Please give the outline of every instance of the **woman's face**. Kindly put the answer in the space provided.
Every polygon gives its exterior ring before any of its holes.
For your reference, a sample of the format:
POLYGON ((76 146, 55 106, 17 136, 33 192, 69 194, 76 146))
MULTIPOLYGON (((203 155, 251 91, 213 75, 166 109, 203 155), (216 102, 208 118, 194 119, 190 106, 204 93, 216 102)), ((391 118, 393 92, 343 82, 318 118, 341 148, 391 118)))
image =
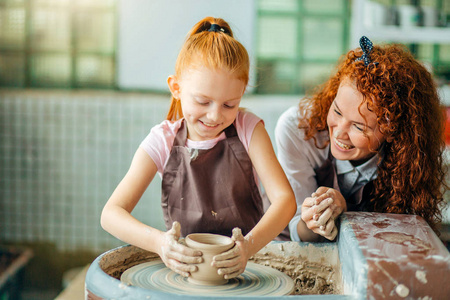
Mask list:
POLYGON ((332 155, 339 160, 350 160, 355 166, 363 163, 375 155, 376 152, 385 140, 385 136, 380 132, 375 113, 369 110, 366 104, 359 107, 363 99, 362 95, 356 88, 355 84, 349 80, 343 80, 340 85, 336 96, 328 112, 327 121, 330 138, 330 147, 332 155))
POLYGON ((183 73, 181 78, 178 81, 180 99, 183 113, 188 129, 188 138, 192 140, 208 140, 217 137, 226 128, 234 122, 238 112, 240 102, 246 87, 245 83, 224 70, 214 70, 204 67, 203 68, 191 69, 183 73))

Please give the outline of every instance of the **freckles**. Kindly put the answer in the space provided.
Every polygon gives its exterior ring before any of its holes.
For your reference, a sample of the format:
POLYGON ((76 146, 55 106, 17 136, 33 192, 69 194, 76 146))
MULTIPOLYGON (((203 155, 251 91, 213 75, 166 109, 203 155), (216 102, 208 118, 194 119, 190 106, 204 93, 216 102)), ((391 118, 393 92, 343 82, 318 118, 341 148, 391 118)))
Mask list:
POLYGON ((332 114, 331 116, 330 112, 328 112, 327 116, 327 120, 326 118, 328 125, 331 125, 329 124, 333 122, 332 114))
POLYGON ((338 138, 341 133, 342 135, 342 131, 340 129, 336 129, 333 134, 334 139, 335 138, 338 138))
POLYGON ((363 135, 362 136, 358 136, 354 135, 349 137, 352 142, 353 146, 355 146, 355 148, 362 149, 367 149, 370 147, 371 141, 367 139, 367 137, 363 135))

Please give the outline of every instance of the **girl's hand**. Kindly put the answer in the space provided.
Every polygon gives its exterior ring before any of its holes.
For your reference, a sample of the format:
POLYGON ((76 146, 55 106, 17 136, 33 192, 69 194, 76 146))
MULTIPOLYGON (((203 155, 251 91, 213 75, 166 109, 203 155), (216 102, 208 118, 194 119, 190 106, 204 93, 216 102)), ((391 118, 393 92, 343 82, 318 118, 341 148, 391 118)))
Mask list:
POLYGON ((247 264, 248 258, 248 240, 244 238, 240 228, 234 228, 232 232, 232 238, 235 242, 235 246, 231 249, 221 254, 214 256, 213 259, 212 266, 219 268, 218 273, 219 275, 223 275, 225 279, 230 279, 236 277, 244 272, 247 264))
POLYGON ((203 260, 201 251, 191 249, 184 245, 179 242, 181 227, 178 222, 174 222, 170 230, 162 234, 161 250, 159 254, 166 266, 175 272, 185 277, 189 277, 191 272, 197 271, 197 266, 190 264, 197 264, 202 262, 203 260))

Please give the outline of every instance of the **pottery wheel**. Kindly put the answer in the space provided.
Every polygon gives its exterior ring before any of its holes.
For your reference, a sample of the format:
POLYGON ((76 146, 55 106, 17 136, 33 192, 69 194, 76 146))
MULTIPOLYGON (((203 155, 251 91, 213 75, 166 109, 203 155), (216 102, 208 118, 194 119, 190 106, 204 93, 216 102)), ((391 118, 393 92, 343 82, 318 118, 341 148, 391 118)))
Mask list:
POLYGON ((126 270, 121 277, 121 281, 127 284, 147 289, 172 293, 176 294, 228 296, 236 295, 255 296, 279 296, 289 294, 292 290, 294 286, 293 280, 285 274, 273 268, 250 262, 248 262, 245 272, 237 277, 229 280, 226 284, 217 286, 203 285, 199 285, 188 282, 187 278, 181 276, 165 266, 161 259, 140 264, 126 270))

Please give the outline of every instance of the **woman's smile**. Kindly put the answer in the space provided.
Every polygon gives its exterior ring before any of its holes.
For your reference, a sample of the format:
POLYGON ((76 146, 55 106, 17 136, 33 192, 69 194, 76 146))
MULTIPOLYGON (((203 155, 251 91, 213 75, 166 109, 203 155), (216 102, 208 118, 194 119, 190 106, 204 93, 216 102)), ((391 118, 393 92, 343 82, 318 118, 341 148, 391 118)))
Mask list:
POLYGON ((352 150, 350 149, 356 148, 354 146, 345 144, 339 141, 335 138, 334 137, 334 141, 337 147, 342 149, 343 150, 352 150))

